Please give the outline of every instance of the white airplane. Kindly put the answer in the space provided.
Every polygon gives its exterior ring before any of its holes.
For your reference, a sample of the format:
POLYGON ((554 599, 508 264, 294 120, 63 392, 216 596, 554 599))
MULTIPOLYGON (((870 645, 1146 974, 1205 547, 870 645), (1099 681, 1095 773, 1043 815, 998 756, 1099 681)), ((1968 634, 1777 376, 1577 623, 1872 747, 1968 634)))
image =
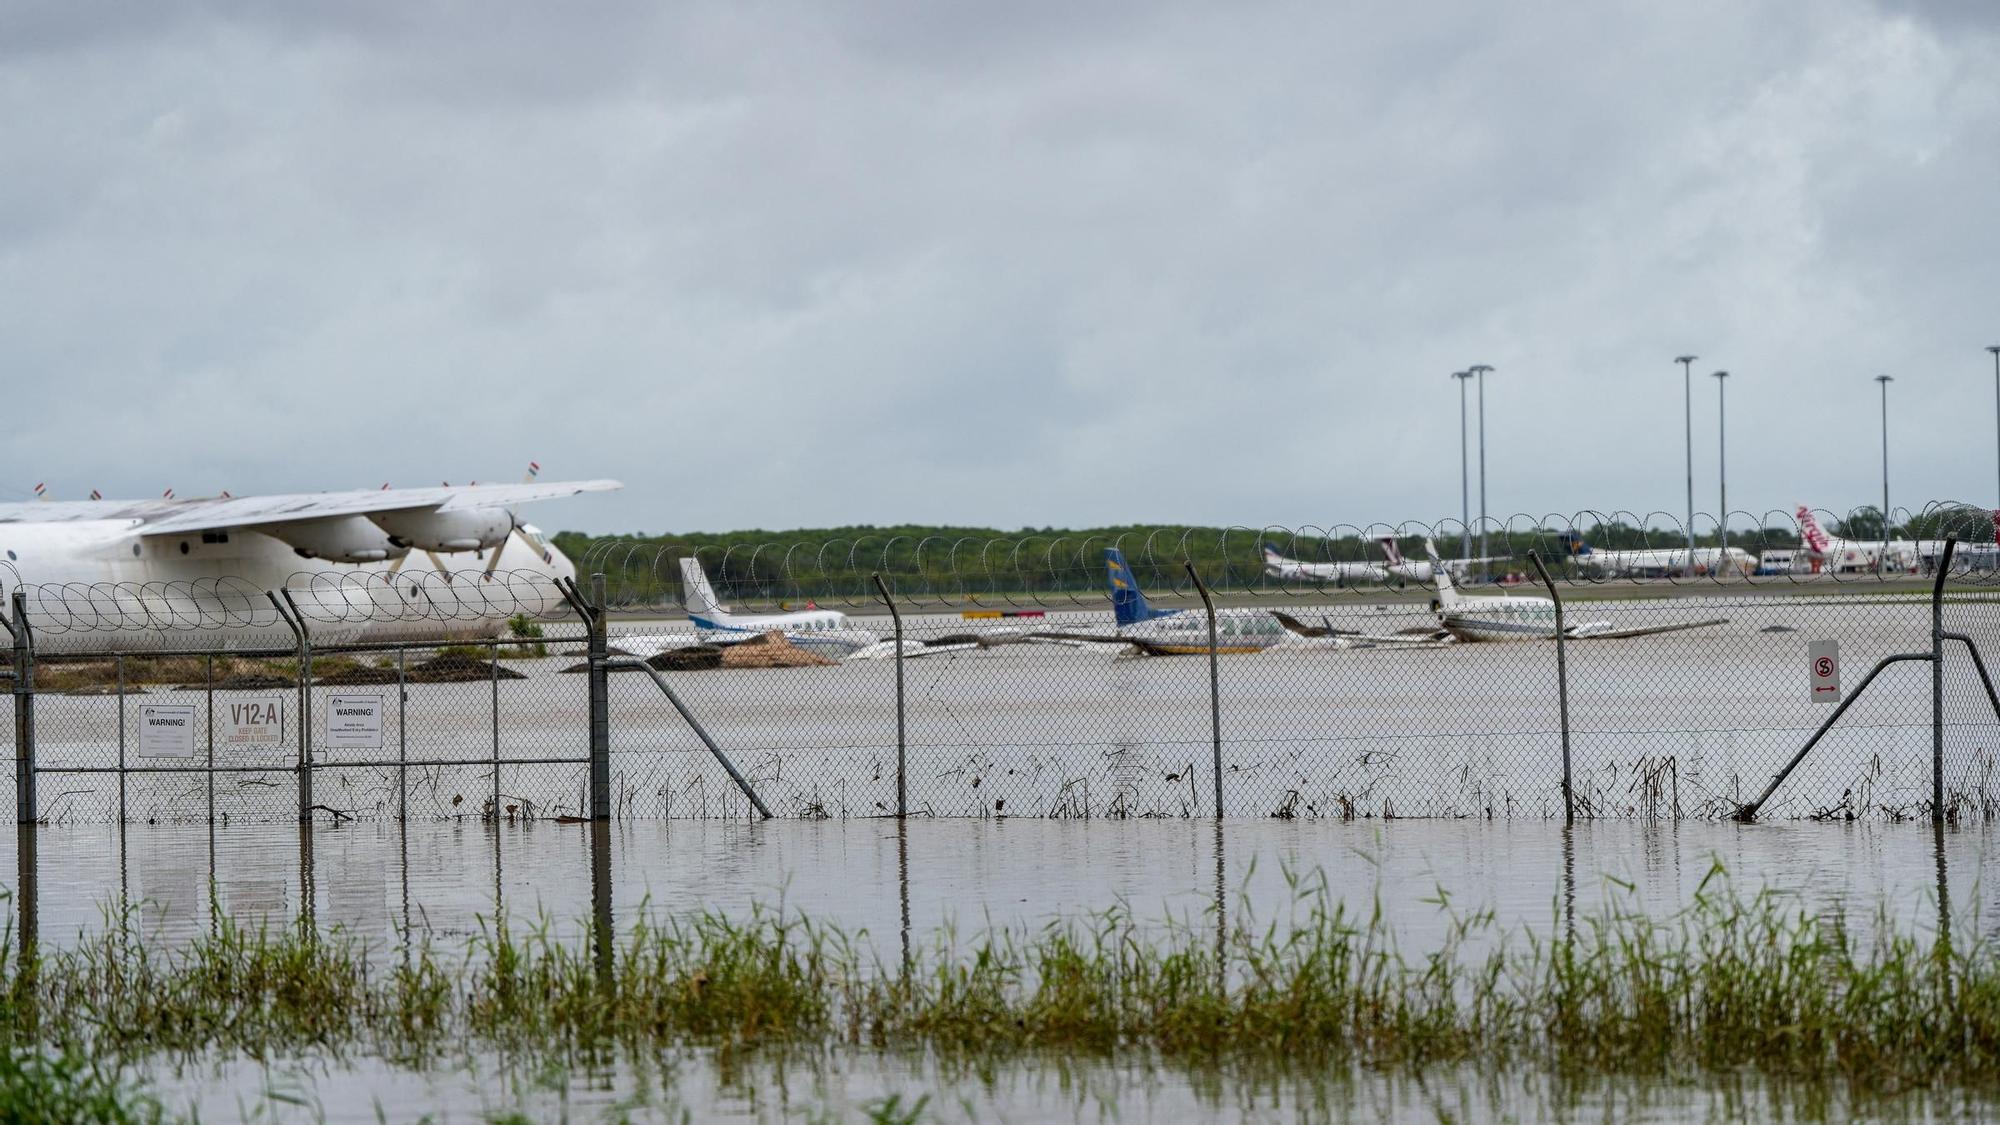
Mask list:
POLYGON ((1319 582, 1385 582, 1389 575, 1383 568, 1367 562, 1305 562, 1285 557, 1271 543, 1264 543, 1263 549, 1266 571, 1270 576, 1292 581, 1319 582))
POLYGON ((1383 551, 1387 564, 1387 574, 1409 582, 1426 583, 1433 581, 1435 571, 1440 567, 1459 573, 1472 566, 1507 560, 1509 556, 1472 557, 1443 560, 1435 564, 1429 560, 1407 560, 1401 553, 1395 536, 1379 536, 1376 541, 1383 551))
MULTIPOLYGON (((1426 548, 1435 566, 1438 595, 1432 606, 1442 628, 1462 641, 1503 641, 1553 638, 1556 634, 1556 607, 1552 598, 1522 595, 1467 595, 1458 591, 1447 568, 1438 560, 1434 545, 1427 541, 1426 548)), ((1611 639, 1652 635, 1722 624, 1720 619, 1635 629, 1617 629, 1607 620, 1564 625, 1563 634, 1566 639, 1611 639)))
MULTIPOLYGON (((1207 615, 1176 609, 1161 609, 1150 606, 1120 548, 1104 549, 1107 581, 1117 627, 1116 638, 1078 638, 1120 640, 1153 655, 1207 653, 1209 641, 1207 615)), ((1216 652, 1241 653, 1260 651, 1282 641, 1292 634, 1267 610, 1227 608, 1216 611, 1216 652)))
MULTIPOLYGON (((1152 608, 1119 548, 1105 548, 1107 578, 1117 629, 1113 636, 1044 632, 1030 635, 1029 639, 1096 644, 1119 642, 1149 655, 1207 654, 1209 642, 1207 614, 1175 609, 1152 608)), ((1323 616, 1321 625, 1312 625, 1282 611, 1234 607, 1216 610, 1216 651, 1221 654, 1244 654, 1276 649, 1349 649, 1436 645, 1440 639, 1429 629, 1418 635, 1376 635, 1339 627, 1323 616)))
MULTIPOLYGON (((1824 570, 1839 573, 1876 572, 1880 561, 1888 571, 1899 573, 1916 573, 1925 545, 1911 540, 1852 540, 1830 536, 1824 531, 1809 507, 1802 504, 1795 508, 1801 530, 1802 554, 1808 560, 1810 573, 1818 574, 1824 570)), ((1929 544, 1934 549, 1942 549, 1940 544, 1929 544)))
POLYGON ((845 614, 834 610, 809 610, 767 615, 735 615, 719 602, 698 560, 688 556, 679 560, 683 584, 683 604, 692 623, 707 644, 737 644, 763 633, 780 633, 796 646, 839 658, 876 644, 879 638, 872 631, 847 627, 845 614))
MULTIPOLYGON (((1623 550, 1594 550, 1577 532, 1564 532, 1559 538, 1571 559, 1579 568, 1605 574, 1641 577, 1664 577, 1684 575, 1689 572, 1690 551, 1687 547, 1623 550)), ((1757 568, 1756 557, 1741 548, 1696 547, 1692 552, 1693 572, 1698 575, 1733 574, 1746 577, 1757 568)))
POLYGON ((45 501, 0 504, 0 598, 23 586, 28 590, 28 619, 39 648, 55 651, 141 650, 173 645, 267 646, 287 633, 264 593, 291 589, 316 639, 335 642, 498 636, 518 608, 515 598, 453 597, 451 606, 434 610, 439 582, 493 580, 504 560, 506 583, 528 582, 537 601, 555 601, 553 579, 574 576, 574 567, 538 530, 515 519, 512 506, 622 487, 614 480, 374 490, 196 499, 45 501), (482 568, 454 573, 442 557, 464 553, 484 561, 482 568), (413 550, 428 560, 430 568, 403 569, 413 550))

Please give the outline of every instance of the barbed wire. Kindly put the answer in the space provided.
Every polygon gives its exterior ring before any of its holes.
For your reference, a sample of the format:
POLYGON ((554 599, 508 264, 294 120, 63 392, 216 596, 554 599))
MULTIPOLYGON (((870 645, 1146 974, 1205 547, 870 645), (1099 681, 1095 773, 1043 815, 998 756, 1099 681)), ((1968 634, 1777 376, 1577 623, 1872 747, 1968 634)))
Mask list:
POLYGON ((2000 584, 2000 558, 1991 510, 1941 502, 1892 512, 1894 550, 1880 552, 1881 533, 1840 535, 1883 525, 1876 509, 1812 513, 1817 529, 1836 541, 1816 559, 1804 551, 1809 531, 1795 513, 1731 511, 1724 558, 1720 523, 1704 513, 1695 517, 1696 567, 1687 567, 1688 527, 1672 513, 1618 509, 1489 518, 1485 520, 1249 527, 1131 529, 1113 535, 1036 533, 993 537, 891 534, 839 536, 816 542, 760 542, 692 546, 653 539, 600 540, 577 561, 579 572, 607 574, 611 603, 624 608, 670 607, 681 600, 680 558, 695 558, 724 601, 785 606, 811 603, 855 609, 880 606, 872 578, 879 573, 900 602, 911 606, 979 604, 991 608, 1087 608, 1103 604, 1106 548, 1119 550, 1149 596, 1184 598, 1195 595, 1186 568, 1191 561, 1212 591, 1243 599, 1368 595, 1389 587, 1434 588, 1425 546, 1428 540, 1461 579, 1523 581, 1531 572, 1527 552, 1540 554, 1558 582, 1589 587, 1615 581, 1676 586, 1874 584, 1927 572, 1948 536, 1960 540, 1956 578, 1971 584, 2000 584), (1275 570, 1263 557, 1267 546, 1295 567, 1275 570), (1789 551, 1790 566, 1769 566, 1766 554, 1789 551), (1401 562, 1393 561, 1379 543, 1391 539, 1401 562))
MULTIPOLYGON (((543 571, 469 569, 456 571, 390 572, 294 572, 281 586, 307 624, 346 625, 435 622, 446 624, 517 617, 548 621, 569 615, 567 603, 549 575, 543 571)), ((10 604, 13 590, 23 592, 31 626, 40 634, 187 632, 234 630, 284 631, 286 626, 264 589, 246 579, 231 576, 174 581, 23 583, 12 567, 0 573, 0 600, 10 604)))

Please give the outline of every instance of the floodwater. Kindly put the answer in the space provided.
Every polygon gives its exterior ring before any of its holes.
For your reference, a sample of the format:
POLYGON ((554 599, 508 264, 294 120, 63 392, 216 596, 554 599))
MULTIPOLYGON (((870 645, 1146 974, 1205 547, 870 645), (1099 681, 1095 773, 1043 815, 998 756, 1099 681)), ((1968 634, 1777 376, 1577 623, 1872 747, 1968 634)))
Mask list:
MULTIPOLYGON (((1807 643, 1837 640, 1848 692, 1878 658, 1930 648, 1929 605, 1913 598, 1767 597, 1580 603, 1571 622, 1628 630, 1698 625, 1658 635, 1571 642, 1567 647, 1570 737, 1563 738, 1555 645, 1545 641, 1347 649, 1283 648, 1220 658, 1213 717, 1207 659, 1197 656, 1131 658, 1095 647, 1008 644, 903 662, 909 811, 933 816, 1122 817, 1213 815, 1218 733, 1224 810, 1238 816, 1560 818, 1566 748, 1582 815, 1719 819, 1756 796, 1832 710, 1809 696, 1807 643)), ((409 686, 398 704, 395 686, 313 690, 309 703, 317 802, 359 816, 449 817, 491 801, 548 815, 580 812, 587 746, 586 684, 567 640, 546 659, 505 661, 523 679, 409 686), (379 746, 347 749, 325 735, 331 698, 356 693, 383 699, 379 746)), ((895 661, 847 661, 839 666, 670 672, 667 678, 780 817, 869 817, 896 810, 897 682, 895 661)), ((103 770, 141 761, 129 744, 141 706, 182 703, 200 717, 259 701, 282 712, 282 729, 265 746, 215 746, 213 785, 199 772, 211 751, 198 742, 187 773, 128 775, 123 795, 112 772, 45 774, 39 810, 51 821, 138 820, 297 819, 298 694, 287 689, 201 693, 161 686, 132 697, 47 695, 37 702, 41 768, 103 770)), ((1903 817, 1931 799, 1930 671, 1924 664, 1891 665, 1762 810, 1767 818, 1903 817)), ((612 799, 619 819, 745 817, 749 806, 648 677, 629 673, 611 679, 612 799)), ((1978 815, 2000 814, 2000 724, 1962 649, 1950 648, 1944 670, 1944 785, 1948 800, 1978 815)), ((1431 621, 1419 606, 1351 605, 1293 610, 1336 627, 1384 636, 1431 621)), ((1948 623, 2000 644, 2000 605, 1947 606, 1948 623)), ((905 621, 913 639, 961 633, 991 624, 933 615, 905 621)), ((1109 632, 1104 615, 1076 613, 1032 623, 1053 631, 1109 632)))
MULTIPOLYGON (((140 903, 151 939, 170 944, 205 932, 213 905, 242 921, 310 916, 390 945, 406 927, 446 948, 501 910, 516 921, 545 917, 572 940, 582 920, 605 910, 621 928, 641 916, 781 907, 862 935, 890 962, 905 941, 927 949, 945 926, 969 937, 990 926, 1030 926, 1120 905, 1142 920, 1283 920, 1296 878, 1323 879, 1332 897, 1365 910, 1379 903, 1407 954, 1436 947, 1452 912, 1490 908, 1508 929, 1546 932, 1607 902, 1663 915, 1683 905, 1719 864, 1742 893, 1766 889, 1865 931, 1881 912, 1901 930, 1991 935, 1999 915, 1982 871, 2000 843, 2000 829, 1876 823, 1714 823, 1459 821, 1193 820, 825 820, 633 822, 610 826, 483 823, 365 823, 303 831, 295 826, 54 826, 5 840, 0 872, 32 863, 33 915, 14 919, 44 944, 62 944, 101 924, 100 906, 121 893, 140 903)), ((1756 1085, 1565 1084, 1530 1076, 1333 1074, 1202 1075, 1149 1065, 1018 1061, 968 1075, 929 1059, 836 1053, 811 1064, 768 1061, 722 1071, 701 1055, 621 1062, 606 1071, 516 1074, 495 1059, 471 1073, 410 1073, 367 1061, 227 1061, 153 1076, 172 1106, 193 1105, 206 1120, 235 1120, 249 1108, 355 1121, 427 1110, 460 1121, 507 1109, 589 1120, 622 1110, 750 1119, 856 1115, 894 1096, 945 1119, 1147 1120, 1358 1117, 1432 1120, 1444 1115, 1677 1119, 1770 1114, 1773 1093, 1756 1085)), ((1919 1104, 1911 1112, 1953 1114, 1953 1107, 1919 1104)))

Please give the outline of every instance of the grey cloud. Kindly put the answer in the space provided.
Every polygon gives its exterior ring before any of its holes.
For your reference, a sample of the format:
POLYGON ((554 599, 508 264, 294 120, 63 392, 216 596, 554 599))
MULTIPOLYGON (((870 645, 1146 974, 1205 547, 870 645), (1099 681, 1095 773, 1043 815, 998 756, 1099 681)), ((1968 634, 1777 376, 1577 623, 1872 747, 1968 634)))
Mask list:
MULTIPOLYGON (((1680 351, 1731 370, 1732 498, 1745 507, 1863 504, 1875 491, 1873 372, 1895 370, 1896 498, 1985 495, 1993 455, 1982 346, 2000 331, 1993 302, 2000 73, 1993 39, 1857 0, 1801 12, 1789 6, 1367 7, 604 5, 583 13, 537 5, 139 6, 120 18, 70 5, 14 11, 0 109, 0 325, 13 403, 2 484, 52 478, 63 492, 307 488, 513 475, 532 456, 554 474, 623 476, 629 492, 538 514, 543 523, 629 530, 917 519, 1040 525, 1092 521, 1337 522, 1456 513, 1456 367, 1487 361, 1494 510, 1680 507, 1680 351)), ((1713 384, 1705 379, 1697 415, 1702 503, 1713 493, 1713 384)))

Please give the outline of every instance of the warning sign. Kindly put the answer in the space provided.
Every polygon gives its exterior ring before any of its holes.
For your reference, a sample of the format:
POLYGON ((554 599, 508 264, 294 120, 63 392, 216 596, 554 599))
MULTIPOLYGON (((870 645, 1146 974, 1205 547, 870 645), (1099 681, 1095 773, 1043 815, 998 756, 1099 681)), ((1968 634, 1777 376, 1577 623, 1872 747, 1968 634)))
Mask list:
POLYGON ((188 705, 161 705, 148 704, 140 706, 138 752, 141 758, 192 758, 195 753, 195 707, 188 705))
POLYGON ((268 698, 229 703, 218 711, 218 744, 231 746, 250 746, 280 744, 284 743, 284 715, 283 696, 273 696, 268 698))
POLYGON ((1819 703, 1837 702, 1840 698, 1838 642, 1834 640, 1809 641, 1808 652, 1810 692, 1812 701, 1819 703))
POLYGON ((354 748, 379 749, 383 747, 382 694, 366 695, 334 695, 329 698, 326 713, 326 734, 324 745, 329 748, 354 748))

